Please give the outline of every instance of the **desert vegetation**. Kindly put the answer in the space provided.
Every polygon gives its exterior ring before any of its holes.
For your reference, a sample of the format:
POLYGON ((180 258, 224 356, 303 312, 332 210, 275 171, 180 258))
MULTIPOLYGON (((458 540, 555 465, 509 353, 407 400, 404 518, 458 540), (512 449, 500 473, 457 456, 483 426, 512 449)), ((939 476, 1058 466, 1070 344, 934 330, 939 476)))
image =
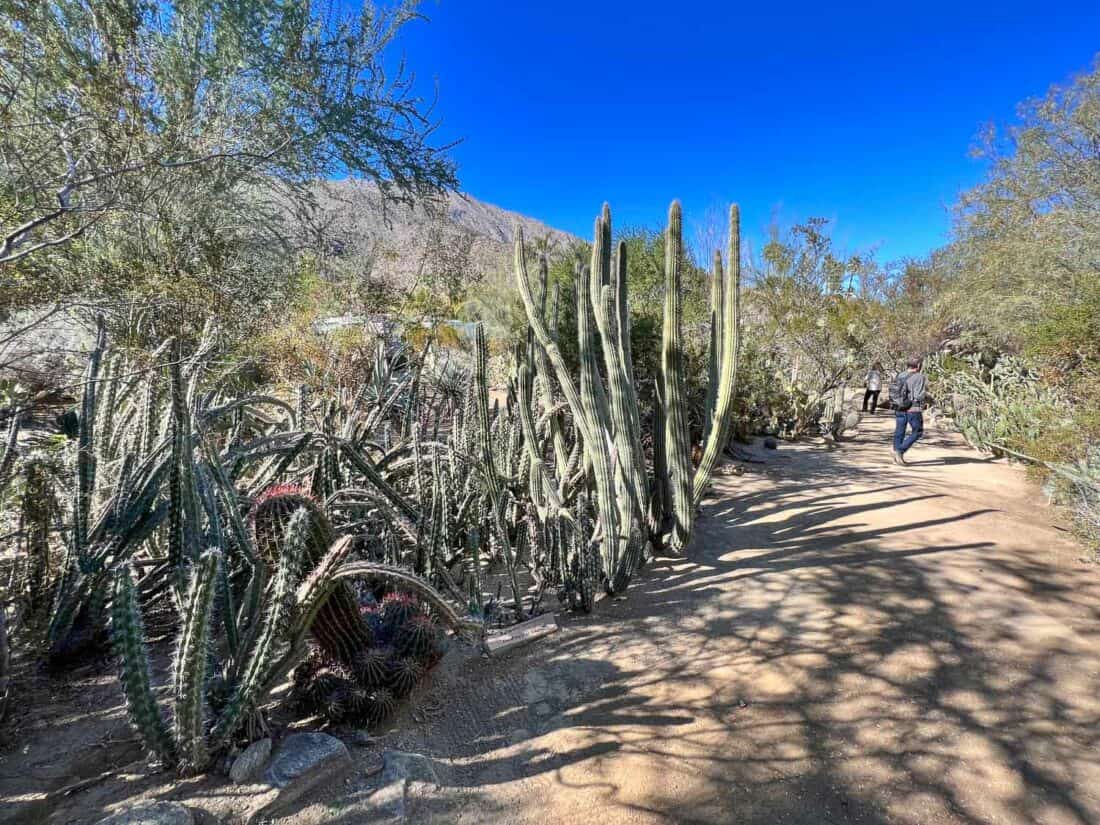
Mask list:
POLYGON ((157 766, 186 775, 208 772, 268 733, 274 716, 373 728, 388 719, 453 645, 556 609, 588 614, 604 595, 620 595, 652 560, 687 557, 718 466, 742 457, 754 437, 828 441, 840 450, 861 421, 848 393, 879 360, 892 378, 910 356, 925 357, 935 409, 979 451, 1025 463, 1055 502, 1068 506, 1085 542, 1100 543, 1100 67, 1023 105, 1019 123, 986 141, 989 177, 955 204, 952 240, 923 259, 885 263, 870 250, 845 250, 820 216, 772 227, 760 245, 745 244, 737 205, 696 244, 685 243, 683 207, 675 200, 658 228, 616 228, 605 204, 587 241, 527 221, 501 239, 454 222, 458 172, 404 66, 394 75, 391 43, 417 11, 413 3, 348 11, 347 4, 51 1, 0 3, 0 497, 4 588, 0 603, 0 712, 20 695, 20 673, 43 667, 59 677, 89 663, 116 672, 131 724, 157 766))

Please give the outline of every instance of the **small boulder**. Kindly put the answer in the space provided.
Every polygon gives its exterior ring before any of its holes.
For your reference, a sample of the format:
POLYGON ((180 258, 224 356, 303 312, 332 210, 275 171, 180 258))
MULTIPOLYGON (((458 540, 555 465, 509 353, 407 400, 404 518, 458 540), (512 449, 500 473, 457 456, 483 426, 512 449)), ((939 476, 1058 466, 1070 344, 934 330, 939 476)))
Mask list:
POLYGON ((351 758, 346 746, 339 739, 320 732, 302 732, 290 735, 283 743, 264 775, 265 783, 279 789, 286 789, 303 783, 313 776, 327 774, 334 768, 350 766, 351 758))
POLYGON ((160 801, 154 802, 142 802, 129 807, 125 810, 100 820, 96 825, 194 825, 195 819, 190 809, 177 803, 160 801))
POLYGON ((774 450, 778 448, 778 442, 776 438, 769 436, 763 440, 763 445, 765 449, 774 450))
POLYGON ((352 767, 352 760, 346 745, 338 739, 323 733, 315 732, 302 732, 289 735, 279 748, 263 776, 263 782, 268 788, 266 792, 260 794, 248 817, 248 822, 255 823, 275 816, 277 811, 291 804, 318 785, 338 778, 352 767))
POLYGON ((272 740, 268 737, 252 743, 234 760, 229 772, 230 778, 234 783, 239 785, 251 782, 259 776, 271 755, 272 747, 272 740))

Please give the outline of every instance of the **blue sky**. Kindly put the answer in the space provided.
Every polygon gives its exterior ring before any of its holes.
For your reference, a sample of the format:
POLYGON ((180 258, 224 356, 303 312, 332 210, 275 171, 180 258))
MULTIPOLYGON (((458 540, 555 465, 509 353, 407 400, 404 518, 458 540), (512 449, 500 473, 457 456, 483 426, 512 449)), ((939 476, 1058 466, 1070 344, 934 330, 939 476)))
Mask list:
POLYGON ((835 219, 834 236, 843 249, 877 248, 883 260, 923 254, 946 241, 948 208, 959 192, 980 180, 984 168, 967 153, 983 122, 1011 123, 1017 103, 1090 66, 1100 46, 1100 2, 959 3, 767 3, 535 0, 507 3, 484 0, 428 0, 421 9, 431 21, 411 23, 398 42, 424 89, 438 82, 440 140, 462 139, 454 151, 464 192, 586 237, 603 200, 610 201, 617 225, 659 225, 671 198, 681 198, 689 224, 731 199, 741 203, 745 236, 758 243, 773 217, 786 224, 815 215, 835 219))

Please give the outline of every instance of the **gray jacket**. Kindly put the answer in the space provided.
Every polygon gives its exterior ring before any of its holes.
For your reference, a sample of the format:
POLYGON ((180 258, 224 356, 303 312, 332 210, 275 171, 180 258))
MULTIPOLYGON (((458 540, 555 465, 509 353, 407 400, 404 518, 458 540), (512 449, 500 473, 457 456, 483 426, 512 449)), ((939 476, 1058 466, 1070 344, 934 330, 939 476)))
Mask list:
POLYGON ((927 379, 923 372, 910 372, 906 380, 912 401, 912 405, 909 411, 914 412, 919 412, 923 411, 927 392, 927 379))

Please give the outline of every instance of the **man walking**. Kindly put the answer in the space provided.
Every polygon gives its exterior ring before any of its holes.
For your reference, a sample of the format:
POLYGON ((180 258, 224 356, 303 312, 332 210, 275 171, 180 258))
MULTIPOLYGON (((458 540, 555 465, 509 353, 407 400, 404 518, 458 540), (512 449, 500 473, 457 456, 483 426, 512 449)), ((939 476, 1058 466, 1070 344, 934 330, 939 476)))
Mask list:
POLYGON ((893 459, 896 464, 905 464, 905 454, 923 434, 923 410, 927 389, 927 379, 921 371, 921 358, 913 357, 907 361, 907 370, 899 374, 890 389, 890 400, 894 403, 896 422, 893 446, 893 459))

